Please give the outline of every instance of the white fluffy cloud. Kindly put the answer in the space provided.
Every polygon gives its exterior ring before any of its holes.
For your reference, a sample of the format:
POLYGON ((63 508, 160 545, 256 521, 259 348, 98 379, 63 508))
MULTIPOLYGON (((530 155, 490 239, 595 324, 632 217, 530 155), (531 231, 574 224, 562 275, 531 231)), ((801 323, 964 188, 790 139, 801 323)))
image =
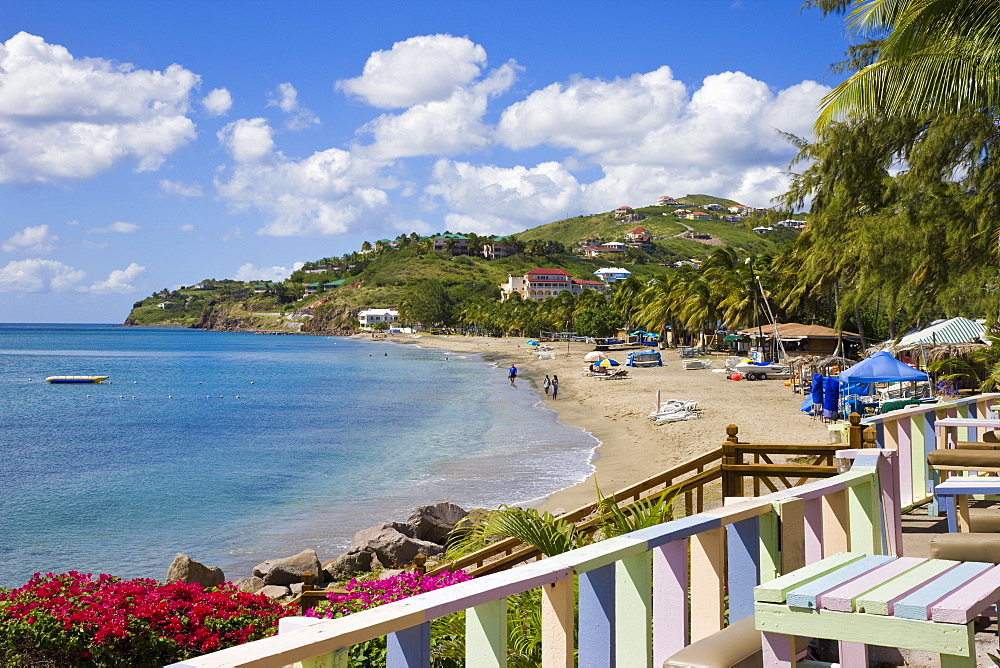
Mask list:
POLYGON ((134 280, 145 271, 145 267, 132 262, 123 270, 115 270, 110 273, 107 279, 96 281, 91 284, 87 291, 96 294, 107 294, 114 293, 118 294, 131 292, 135 290, 134 280))
POLYGON ((31 293, 54 292, 70 290, 85 277, 85 272, 74 268, 54 260, 36 259, 27 259, 19 261, 12 261, 0 269, 0 292, 13 293, 31 293))
POLYGON ((310 235, 326 235, 346 232, 353 222, 383 210, 388 203, 387 193, 379 186, 378 164, 347 151, 333 148, 317 152, 299 161, 290 160, 274 148, 271 129, 262 118, 232 123, 220 133, 219 138, 237 164, 229 171, 221 171, 216 175, 215 184, 220 196, 236 211, 255 209, 264 213, 269 220, 258 233, 274 236, 310 235))
POLYGON ((269 99, 268 106, 276 106, 289 116, 286 121, 286 128, 293 130, 298 130, 320 123, 319 118, 309 109, 301 105, 298 99, 298 92, 291 83, 283 83, 278 85, 277 94, 269 99))
POLYGON ((42 225, 27 227, 5 240, 2 244, 2 249, 6 252, 22 251, 29 253, 44 253, 52 250, 54 242, 58 240, 57 236, 50 233, 48 225, 42 225))
POLYGON ((304 262, 295 262, 291 269, 282 266, 258 267, 250 263, 246 263, 240 266, 232 278, 235 280, 248 282, 257 280, 280 281, 287 279, 292 272, 302 267, 304 262))
POLYGON ((238 163, 246 163, 255 162, 271 156, 274 149, 273 132, 270 126, 264 118, 241 119, 229 124, 219 131, 218 138, 221 143, 238 163))
POLYGON ((442 34, 413 37, 397 43, 388 51, 377 51, 371 54, 360 77, 338 81, 338 88, 377 108, 402 108, 448 98, 456 88, 463 86, 478 77, 486 61, 486 49, 466 38, 442 34))
POLYGON ((160 190, 165 194, 188 198, 193 197, 199 197, 204 194, 200 185, 196 183, 187 184, 177 181, 168 180, 164 179, 159 182, 160 190))
POLYGON ((375 159, 386 160, 424 155, 451 155, 485 149, 492 143, 492 129, 483 123, 482 118, 487 110, 488 100, 509 89, 515 78, 516 65, 509 63, 499 68, 481 81, 465 87, 458 87, 446 98, 418 104, 399 114, 383 114, 362 129, 372 135, 374 142, 366 149, 375 159))
POLYGON ((580 213, 583 189, 574 176, 557 162, 544 163, 530 169, 525 167, 505 168, 475 165, 447 160, 439 160, 434 169, 435 183, 426 189, 427 195, 440 200, 452 213, 446 215, 447 228, 480 233, 507 233, 580 213))
POLYGON ((211 116, 221 116, 228 112, 232 106, 233 102, 231 94, 226 88, 218 88, 211 91, 209 94, 202 98, 201 103, 206 112, 211 116))
POLYGON ((104 227, 89 228, 86 232, 93 234, 104 234, 111 233, 130 234, 140 229, 140 226, 136 224, 128 222, 118 221, 104 227))
POLYGON ((128 159, 135 162, 138 171, 156 170, 170 153, 195 138, 194 124, 186 115, 189 110, 191 92, 199 85, 199 77, 175 63, 162 71, 138 70, 127 64, 117 64, 98 58, 74 58, 65 47, 46 43, 42 38, 21 31, 0 46, 0 183, 32 183, 93 177, 128 159))

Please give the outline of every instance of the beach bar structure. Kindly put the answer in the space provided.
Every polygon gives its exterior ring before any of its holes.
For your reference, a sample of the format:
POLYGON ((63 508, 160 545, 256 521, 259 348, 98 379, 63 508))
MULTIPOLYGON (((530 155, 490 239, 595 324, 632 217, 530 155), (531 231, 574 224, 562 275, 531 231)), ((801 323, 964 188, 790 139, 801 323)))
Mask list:
MULTIPOLYGON (((751 616, 762 634, 764 666, 795 666, 789 629, 810 628, 809 635, 839 641, 842 665, 866 665, 866 643, 937 652, 947 667, 975 667, 973 612, 1000 598, 1000 567, 988 569, 990 579, 968 581, 978 587, 975 601, 959 604, 946 597, 950 605, 941 621, 929 602, 912 620, 892 610, 908 585, 920 594, 955 584, 940 574, 949 569, 940 564, 920 565, 921 581, 912 574, 879 594, 888 604, 880 614, 876 600, 866 612, 811 611, 816 619, 837 621, 798 627, 799 613, 783 611, 791 593, 807 595, 805 586, 815 579, 817 591, 829 591, 831 578, 846 577, 848 564, 873 556, 891 568, 902 569, 901 512, 909 506, 929 500, 934 486, 925 455, 939 444, 933 425, 938 418, 986 416, 1000 394, 988 394, 935 405, 922 405, 867 419, 866 448, 837 452, 846 470, 831 477, 756 497, 731 498, 718 507, 507 570, 333 620, 287 618, 277 636, 174 664, 187 667, 232 666, 275 668, 299 662, 303 667, 346 666, 348 647, 386 635, 389 668, 425 668, 430 665, 430 621, 453 612, 466 611, 466 665, 478 668, 507 667, 506 598, 523 591, 541 590, 543 667, 600 667, 657 668, 681 650, 751 616)), ((975 428, 959 428, 959 439, 976 440, 975 428)))
POLYGON ((820 325, 808 325, 797 323, 778 323, 777 325, 765 324, 759 327, 744 329, 737 333, 752 340, 751 349, 769 347, 775 350, 778 348, 774 342, 776 330, 786 353, 791 356, 802 355, 832 355, 837 349, 839 341, 854 344, 860 343, 861 337, 857 334, 847 331, 839 332, 835 329, 820 325))

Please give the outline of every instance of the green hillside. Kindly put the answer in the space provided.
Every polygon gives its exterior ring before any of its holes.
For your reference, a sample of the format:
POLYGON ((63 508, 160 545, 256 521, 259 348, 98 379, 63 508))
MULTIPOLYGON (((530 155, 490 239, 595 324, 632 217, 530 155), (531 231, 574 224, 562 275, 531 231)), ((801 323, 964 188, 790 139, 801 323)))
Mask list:
POLYGON ((499 286, 507 281, 508 275, 522 275, 535 267, 562 268, 577 278, 594 280, 593 272, 605 266, 623 266, 643 282, 667 270, 677 261, 707 257, 718 245, 731 245, 754 255, 779 253, 798 233, 792 229, 779 229, 763 234, 753 233, 749 227, 789 217, 771 212, 750 222, 723 222, 726 211, 712 212, 711 220, 693 221, 676 216, 676 209, 701 210, 713 201, 727 208, 734 201, 705 195, 690 195, 681 199, 688 206, 635 208, 645 219, 622 223, 613 212, 577 217, 540 226, 511 237, 524 248, 524 253, 490 261, 481 256, 478 249, 490 239, 469 235, 473 253, 466 256, 434 251, 430 240, 401 234, 394 242, 377 244, 370 251, 313 260, 280 283, 207 279, 194 286, 161 291, 134 304, 125 324, 141 326, 196 326, 214 329, 271 330, 294 328, 351 329, 351 314, 361 308, 398 307, 408 296, 432 286, 453 306, 475 299, 499 299, 499 286), (653 234, 655 245, 646 252, 633 249, 622 255, 592 259, 573 254, 582 240, 624 241, 624 233, 641 226, 653 234), (711 244, 677 236, 690 230, 712 236, 711 244))
POLYGON ((731 215, 725 208, 739 203, 729 199, 698 194, 677 198, 682 206, 654 206, 633 208, 635 213, 646 216, 643 220, 623 222, 611 212, 580 216, 535 227, 516 236, 524 240, 540 239, 558 241, 570 249, 585 239, 599 238, 603 241, 622 241, 626 233, 639 226, 652 232, 656 245, 678 258, 706 258, 715 246, 679 237, 689 231, 709 234, 722 242, 714 245, 726 245, 738 247, 752 254, 770 254, 778 252, 797 236, 797 231, 779 229, 763 234, 751 232, 753 226, 767 226, 771 223, 789 218, 808 220, 807 214, 794 214, 770 211, 761 216, 745 217, 739 222, 725 222, 722 217, 731 215), (696 210, 709 214, 712 220, 700 221, 687 220, 675 213, 680 210, 696 210), (724 207, 722 211, 706 211, 704 207, 715 202, 724 207))

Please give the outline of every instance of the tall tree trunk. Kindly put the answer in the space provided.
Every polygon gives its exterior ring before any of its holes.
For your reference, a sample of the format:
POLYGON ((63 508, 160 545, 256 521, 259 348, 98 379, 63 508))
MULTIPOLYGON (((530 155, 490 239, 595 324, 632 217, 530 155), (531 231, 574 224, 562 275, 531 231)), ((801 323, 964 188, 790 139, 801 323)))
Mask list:
POLYGON ((868 348, 864 325, 861 316, 859 307, 857 303, 854 304, 854 312, 859 334, 861 338, 861 347, 863 351, 868 348))

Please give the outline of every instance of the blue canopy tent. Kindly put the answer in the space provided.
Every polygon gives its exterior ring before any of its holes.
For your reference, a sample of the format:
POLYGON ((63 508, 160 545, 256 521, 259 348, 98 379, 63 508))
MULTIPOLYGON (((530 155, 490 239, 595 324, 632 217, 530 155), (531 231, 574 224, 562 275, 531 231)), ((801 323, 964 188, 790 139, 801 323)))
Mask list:
POLYGON ((841 395, 845 397, 845 413, 856 412, 863 415, 865 406, 860 396, 869 394, 871 384, 878 383, 915 382, 928 380, 927 374, 901 362, 886 351, 880 351, 839 374, 841 395), (847 397, 856 397, 848 402, 847 397), (855 405, 847 405, 853 400, 855 405))

